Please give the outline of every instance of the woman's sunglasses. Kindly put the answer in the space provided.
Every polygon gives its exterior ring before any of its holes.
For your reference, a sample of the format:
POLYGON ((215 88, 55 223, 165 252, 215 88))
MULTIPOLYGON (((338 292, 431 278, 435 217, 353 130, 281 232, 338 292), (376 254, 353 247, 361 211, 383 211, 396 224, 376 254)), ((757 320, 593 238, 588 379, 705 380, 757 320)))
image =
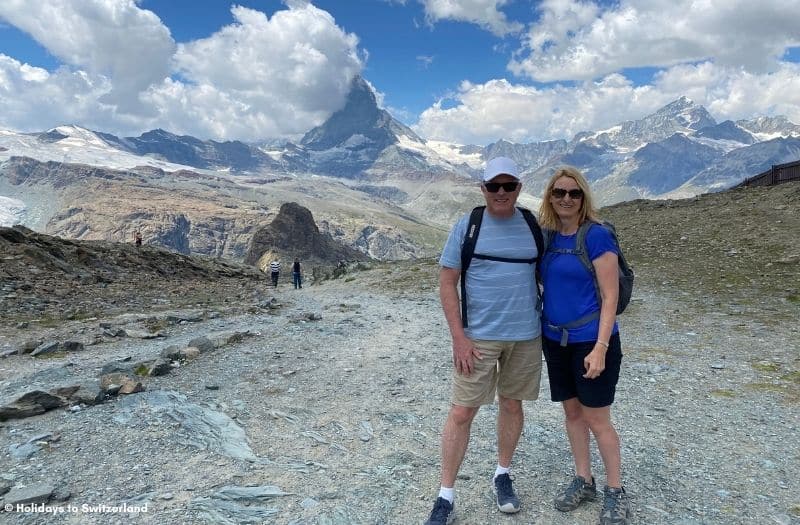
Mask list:
POLYGON ((582 189, 574 189, 568 190, 561 188, 553 188, 551 191, 552 196, 558 199, 561 199, 568 195, 573 199, 577 200, 583 197, 584 193, 582 189))
POLYGON ((520 182, 514 181, 509 182, 505 182, 501 183, 495 182, 486 182, 483 184, 486 190, 491 193, 497 193, 501 187, 505 192, 510 193, 516 191, 516 190, 520 182))

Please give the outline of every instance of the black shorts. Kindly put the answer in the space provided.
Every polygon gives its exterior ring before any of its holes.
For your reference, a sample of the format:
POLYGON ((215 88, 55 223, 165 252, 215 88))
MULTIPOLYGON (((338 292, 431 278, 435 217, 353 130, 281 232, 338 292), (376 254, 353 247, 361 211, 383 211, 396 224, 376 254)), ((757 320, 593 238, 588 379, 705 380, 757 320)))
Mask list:
POLYGON ((596 379, 589 379, 582 377, 586 372, 583 361, 595 346, 595 342, 582 342, 569 344, 565 347, 559 346, 561 342, 543 338, 543 351, 546 360, 552 401, 560 402, 577 397, 581 404, 588 407, 597 408, 609 406, 613 403, 621 365, 622 356, 620 339, 619 334, 614 334, 609 341, 609 347, 606 353, 605 369, 596 379))

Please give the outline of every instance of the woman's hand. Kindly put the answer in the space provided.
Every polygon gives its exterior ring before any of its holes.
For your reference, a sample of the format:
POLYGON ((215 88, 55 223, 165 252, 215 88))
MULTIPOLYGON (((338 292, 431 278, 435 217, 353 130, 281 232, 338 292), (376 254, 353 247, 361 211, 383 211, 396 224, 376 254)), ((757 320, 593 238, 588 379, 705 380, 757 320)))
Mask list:
POLYGON ((582 377, 589 379, 594 379, 600 376, 600 374, 605 370, 605 365, 606 347, 599 343, 596 343, 594 348, 584 359, 584 365, 586 372, 582 377))

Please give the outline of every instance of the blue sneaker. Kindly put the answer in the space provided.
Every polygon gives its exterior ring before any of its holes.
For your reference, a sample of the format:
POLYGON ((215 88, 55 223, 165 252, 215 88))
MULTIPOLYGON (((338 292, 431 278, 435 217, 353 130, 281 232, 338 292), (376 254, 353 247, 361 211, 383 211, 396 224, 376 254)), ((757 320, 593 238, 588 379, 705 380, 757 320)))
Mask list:
POLYGON ((517 513, 520 509, 520 502, 513 490, 512 481, 508 473, 496 476, 493 483, 498 507, 501 512, 508 513, 517 513))
POLYGON ((430 516, 424 525, 449 525, 455 520, 454 505, 447 500, 441 497, 438 497, 431 512, 430 516))

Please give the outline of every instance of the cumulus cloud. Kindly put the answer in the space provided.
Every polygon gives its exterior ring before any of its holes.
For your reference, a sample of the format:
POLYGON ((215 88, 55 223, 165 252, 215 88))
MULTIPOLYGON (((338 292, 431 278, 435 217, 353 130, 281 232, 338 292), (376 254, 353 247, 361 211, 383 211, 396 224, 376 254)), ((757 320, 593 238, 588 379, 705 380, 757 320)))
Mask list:
POLYGON ((207 38, 180 45, 174 59, 187 84, 169 82, 151 92, 151 100, 171 112, 170 120, 177 128, 211 132, 223 138, 244 138, 289 135, 307 131, 343 105, 353 77, 361 72, 363 64, 358 51, 358 38, 341 30, 329 14, 307 3, 293 2, 288 10, 278 11, 270 19, 262 12, 238 6, 231 8, 235 22, 207 38), (215 116, 203 117, 204 124, 195 124, 198 111, 194 109, 197 104, 222 118, 218 123, 215 116))
POLYGON ((112 88, 105 77, 85 73, 76 74, 64 66, 51 73, 43 69, 30 66, 0 53, 0 125, 27 131, 47 129, 58 123, 82 122, 87 126, 94 126, 99 129, 108 124, 112 116, 109 106, 100 106, 97 101, 112 88))
POLYGON ((498 36, 503 36, 511 33, 515 33, 523 29, 522 24, 514 21, 509 21, 500 8, 507 4, 509 0, 419 0, 424 7, 426 19, 431 24, 441 20, 452 20, 473 23, 478 25, 498 36))
POLYGON ((720 66, 739 66, 753 73, 776 71, 786 48, 800 44, 800 11, 795 0, 765 0, 755 3, 748 0, 709 0, 702 2, 686 0, 623 0, 606 8, 595 2, 579 0, 545 0, 538 7, 540 19, 530 26, 522 47, 508 66, 516 74, 544 82, 581 79, 588 80, 628 68, 651 66, 660 67, 710 60, 720 66))
MULTIPOLYGON (((258 10, 233 6, 233 22, 202 39, 177 44, 159 18, 133 0, 49 0, 45 2, 1 0, 0 19, 27 32, 63 64, 51 72, 0 53, 0 126, 31 132, 67 122, 127 136, 158 127, 203 138, 255 140, 276 137, 297 138, 343 105, 353 77, 362 72, 367 56, 357 37, 342 30, 331 15, 305 0, 285 0, 286 8, 269 16, 258 10)), ((739 0, 621 0, 615 3, 571 0, 544 0, 538 4, 539 17, 522 36, 524 44, 508 66, 521 77, 462 84, 419 116, 415 129, 423 137, 482 145, 502 138, 522 142, 572 137, 576 132, 606 128, 624 120, 638 119, 685 94, 706 107, 719 120, 783 114, 800 124, 800 65, 780 60, 788 46, 800 46, 800 13, 794 0, 762 0, 758 5, 739 0), (619 72, 644 65, 660 69, 646 85, 639 85, 619 72), (520 81, 523 76, 551 83, 526 85, 520 81)), ((510 0, 418 0, 431 23, 445 19, 477 24, 503 37, 520 28, 500 11, 510 0)), ((416 115, 388 107, 396 117, 411 123, 416 115)), ((417 54, 420 69, 434 57, 417 54)), ((381 106, 385 96, 375 90, 381 106)))
POLYGON ((800 64, 792 63, 781 63, 776 71, 766 74, 757 74, 749 72, 742 68, 722 68, 707 62, 695 65, 676 66, 660 73, 654 78, 654 86, 659 91, 672 94, 683 93, 696 102, 702 104, 719 120, 750 118, 754 115, 783 115, 796 123, 800 123, 800 64))
POLYGON ((358 51, 358 38, 339 29, 331 15, 302 0, 287 0, 287 9, 276 12, 271 18, 259 11, 238 6, 231 7, 235 22, 202 39, 176 45, 166 27, 152 12, 139 8, 133 0, 56 0, 32 3, 22 0, 6 0, 0 4, 0 18, 27 32, 65 65, 52 73, 0 54, 0 125, 23 130, 36 130, 62 123, 72 123, 118 133, 137 133, 157 127, 204 138, 256 140, 262 138, 295 136, 315 126, 343 105, 353 77, 361 73, 366 54, 358 51))
POLYGON ((414 128, 421 135, 427 138, 470 144, 484 145, 502 138, 521 143, 561 138, 569 139, 581 131, 605 129, 623 121, 639 119, 683 95, 706 107, 717 120, 750 118, 754 115, 783 114, 794 122, 800 122, 800 65, 784 64, 775 72, 763 74, 750 73, 741 68, 726 68, 707 62, 698 65, 673 67, 657 75, 652 85, 637 86, 621 74, 610 74, 597 81, 587 81, 574 86, 560 85, 537 87, 514 84, 506 80, 494 80, 481 84, 463 82, 455 94, 438 102, 423 112, 414 128))
POLYGON ((0 17, 30 35, 64 63, 93 76, 102 75, 109 80, 109 90, 101 97, 103 102, 115 105, 118 111, 132 113, 145 111, 145 107, 139 103, 138 95, 153 84, 159 83, 169 75, 170 61, 176 47, 168 29, 153 12, 138 7, 133 0, 86 0, 78 2, 70 0, 50 0, 46 2, 30 2, 26 0, 4 0, 0 5, 0 17))

